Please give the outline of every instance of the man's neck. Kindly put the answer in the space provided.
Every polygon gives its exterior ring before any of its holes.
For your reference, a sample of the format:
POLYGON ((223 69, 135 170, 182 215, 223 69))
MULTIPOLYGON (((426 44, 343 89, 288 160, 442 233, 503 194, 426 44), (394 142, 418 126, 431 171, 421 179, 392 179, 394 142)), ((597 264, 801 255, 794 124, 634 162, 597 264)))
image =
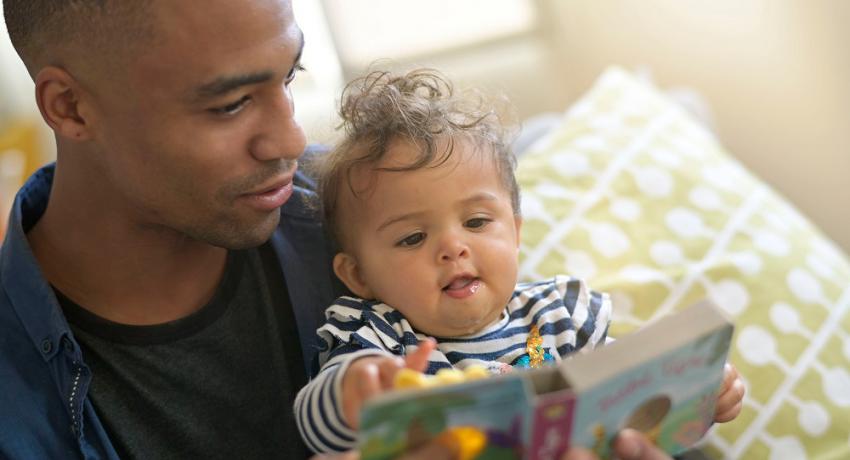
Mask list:
MULTIPOLYGON (((27 235, 34 254, 46 278, 54 287, 83 308, 105 319, 122 324, 141 325, 159 324, 183 318, 200 309, 211 299, 224 273, 227 251, 187 237, 170 230, 155 229, 135 224, 117 214, 78 205, 79 201, 53 188, 46 212, 27 235)), ((63 187, 55 182, 53 187, 63 187)))

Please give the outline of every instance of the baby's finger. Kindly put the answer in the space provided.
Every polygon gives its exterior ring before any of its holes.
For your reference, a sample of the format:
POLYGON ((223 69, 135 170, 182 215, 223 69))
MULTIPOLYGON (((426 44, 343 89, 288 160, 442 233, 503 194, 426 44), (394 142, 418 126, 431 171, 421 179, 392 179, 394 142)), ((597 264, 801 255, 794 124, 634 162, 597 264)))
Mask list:
POLYGON ((585 449, 575 447, 577 448, 571 448, 566 452, 562 458, 564 460, 599 460, 597 456, 590 451, 585 449))
POLYGON ((428 365, 428 358, 430 354, 436 347, 436 341, 432 338, 428 338, 419 342, 417 348, 412 353, 408 354, 405 358, 406 367, 416 371, 423 372, 425 371, 428 365))
POLYGON ((356 376, 357 388, 357 392, 362 402, 364 402, 381 392, 381 386, 378 366, 373 362, 365 363, 357 369, 358 372, 356 376))
POLYGON ((715 422, 722 423, 728 422, 732 420, 737 417, 740 413, 743 406, 742 402, 738 402, 738 403, 728 410, 722 413, 715 416, 715 422))
POLYGON ((378 381, 378 371, 377 366, 373 363, 364 361, 362 362, 355 362, 346 372, 345 380, 351 382, 350 386, 353 393, 343 394, 343 413, 347 423, 351 428, 356 429, 359 427, 359 416, 360 410, 365 402, 380 392, 380 385, 378 381))
POLYGON ((723 375, 723 379, 719 387, 718 391, 718 395, 723 393, 727 391, 730 387, 734 381, 737 376, 737 372, 732 364, 728 362, 724 364, 723 375))
POLYGON ((349 388, 345 389, 343 395, 346 400, 361 402, 378 392, 380 387, 378 366, 373 362, 364 360, 356 362, 349 367, 344 377, 343 386, 349 388))
POLYGON ((631 429, 625 429, 620 432, 616 438, 613 446, 614 450, 618 457, 624 460, 671 460, 671 457, 657 447, 643 434, 631 429))
MULTIPOLYGON (((739 379, 735 379, 732 384, 731 387, 719 396, 716 405, 715 420, 720 422, 729 420, 720 420, 722 415, 729 415, 736 406, 740 405, 746 392, 744 383, 739 379)), ((736 412, 732 417, 737 416, 736 412)), ((740 408, 738 408, 738 412, 740 412, 740 408)))
POLYGON ((377 364, 379 375, 379 380, 381 388, 386 389, 392 388, 395 376, 401 368, 405 368, 405 360, 399 357, 394 357, 381 360, 377 364))

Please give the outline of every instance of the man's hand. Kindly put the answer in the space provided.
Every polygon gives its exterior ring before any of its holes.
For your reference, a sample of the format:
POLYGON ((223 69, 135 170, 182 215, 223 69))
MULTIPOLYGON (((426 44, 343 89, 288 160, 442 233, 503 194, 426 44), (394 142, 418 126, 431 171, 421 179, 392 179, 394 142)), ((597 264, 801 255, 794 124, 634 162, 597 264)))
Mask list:
MULTIPOLYGON (((672 460, 672 457, 656 447, 644 436, 640 433, 631 429, 626 429, 619 433, 614 443, 613 448, 615 456, 621 460, 672 460)), ((568 451, 563 458, 563 460, 598 460, 598 457, 588 450, 576 448, 568 451)))
POLYGON ((728 422, 738 416, 742 409, 744 395, 746 391, 745 386, 736 368, 730 363, 726 363, 724 370, 724 377, 718 395, 716 406, 714 421, 720 423, 728 422))
POLYGON ((342 380, 342 402, 343 415, 348 426, 356 430, 359 426, 359 414, 364 403, 375 396, 393 388, 393 381, 399 370, 405 367, 422 372, 427 368, 429 354, 436 346, 436 342, 432 338, 420 342, 417 349, 412 353, 403 358, 391 356, 367 356, 356 360, 349 365, 342 380))

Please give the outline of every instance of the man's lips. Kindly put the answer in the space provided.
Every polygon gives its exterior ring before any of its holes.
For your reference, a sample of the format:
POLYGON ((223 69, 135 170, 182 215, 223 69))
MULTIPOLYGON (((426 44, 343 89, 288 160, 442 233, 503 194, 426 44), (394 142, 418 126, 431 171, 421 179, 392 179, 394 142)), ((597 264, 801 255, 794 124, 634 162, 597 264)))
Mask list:
POLYGON ((481 283, 479 279, 470 275, 462 275, 454 278, 443 288, 443 292, 452 297, 457 299, 461 299, 469 297, 475 294, 481 288, 481 283))
POLYGON ((257 191, 244 194, 238 197, 250 206, 260 211, 266 212, 274 210, 281 207, 291 196, 293 189, 291 175, 284 178, 278 179, 270 185, 262 187, 257 191))

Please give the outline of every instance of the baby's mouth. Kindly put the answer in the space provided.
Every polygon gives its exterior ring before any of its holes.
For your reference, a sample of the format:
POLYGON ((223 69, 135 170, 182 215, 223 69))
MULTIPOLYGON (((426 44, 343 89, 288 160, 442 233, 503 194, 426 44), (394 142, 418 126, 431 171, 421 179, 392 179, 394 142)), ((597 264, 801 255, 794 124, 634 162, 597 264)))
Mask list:
POLYGON ((481 284, 479 278, 468 276, 461 276, 454 279, 442 289, 448 295, 455 298, 463 298, 468 297, 476 293, 479 289, 481 284))

